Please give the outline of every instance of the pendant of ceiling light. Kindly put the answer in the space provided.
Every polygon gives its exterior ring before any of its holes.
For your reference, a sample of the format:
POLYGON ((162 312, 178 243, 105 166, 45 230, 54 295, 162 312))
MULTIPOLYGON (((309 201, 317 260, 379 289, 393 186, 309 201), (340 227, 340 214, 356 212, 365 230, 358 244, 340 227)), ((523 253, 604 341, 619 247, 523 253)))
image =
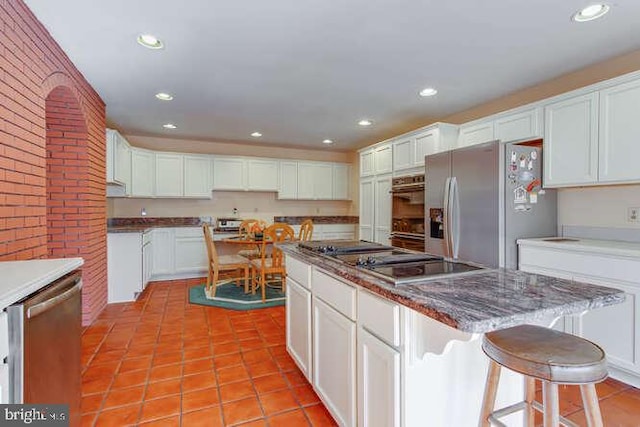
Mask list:
POLYGON ((165 46, 162 41, 153 35, 149 34, 140 34, 137 38, 137 42, 141 45, 147 48, 152 49, 161 49, 165 46))
POLYGON ((358 124, 359 125, 364 127, 372 125, 374 123, 370 120, 367 119, 363 119, 359 121, 358 124))
POLYGON ((160 92, 155 95, 156 98, 163 101, 169 101, 173 100, 173 96, 172 95, 168 93, 160 92))
POLYGON ((436 95, 438 92, 435 88, 431 87, 428 87, 423 89, 418 94, 423 97, 428 97, 436 95))
POLYGON ((177 127, 176 125, 171 123, 168 123, 163 125, 163 128, 168 129, 172 129, 170 130, 177 129, 177 127))
POLYGON ((610 6, 606 4, 593 4, 584 8, 577 12, 572 16, 572 20, 576 22, 585 22, 597 19, 603 16, 610 10, 610 6))
POLYGON ((322 141, 324 145, 325 144, 333 144, 333 141, 330 139, 326 139, 322 141))
POLYGON ((257 138, 261 137, 262 135, 262 133, 256 131, 251 134, 252 137, 257 138))

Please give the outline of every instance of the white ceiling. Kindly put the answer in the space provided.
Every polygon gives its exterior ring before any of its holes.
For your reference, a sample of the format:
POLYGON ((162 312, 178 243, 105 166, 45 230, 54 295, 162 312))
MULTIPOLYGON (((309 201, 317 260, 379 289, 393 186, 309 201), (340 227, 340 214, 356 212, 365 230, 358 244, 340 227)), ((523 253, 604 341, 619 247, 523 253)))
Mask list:
POLYGON ((107 120, 124 133, 195 139, 257 143, 249 134, 257 130, 264 134, 259 143, 337 150, 347 150, 391 136, 409 122, 423 124, 604 59, 640 48, 640 0, 616 0, 607 16, 599 20, 580 24, 570 21, 572 13, 591 3, 587 0, 271 0, 188 0, 181 2, 165 0, 25 0, 28 5, 107 104, 107 120), (164 41, 166 48, 156 51, 145 49, 134 41, 139 33, 152 33, 164 41), (435 86, 440 92, 433 98, 420 98, 417 91, 427 86, 435 86), (153 95, 163 90, 176 96, 172 102, 159 102, 153 95), (355 123, 366 116, 375 124, 365 129, 355 123), (176 123, 178 130, 163 130, 162 123, 176 123), (336 141, 331 147, 320 144, 326 137, 336 141))

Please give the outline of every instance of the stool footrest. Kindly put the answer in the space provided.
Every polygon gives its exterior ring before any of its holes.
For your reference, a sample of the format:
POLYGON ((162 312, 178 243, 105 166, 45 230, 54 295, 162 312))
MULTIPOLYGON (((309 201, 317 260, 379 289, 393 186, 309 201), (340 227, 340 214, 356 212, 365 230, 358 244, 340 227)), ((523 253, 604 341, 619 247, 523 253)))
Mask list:
MULTIPOLYGON (((511 414, 520 411, 525 410, 527 406, 525 400, 508 406, 492 412, 488 418, 492 425, 499 427, 509 427, 498 419, 511 414)), ((566 427, 580 427, 579 425, 569 420, 564 417, 560 416, 560 424, 566 427)), ((543 413, 544 409, 542 404, 537 401, 533 401, 532 405, 534 409, 542 413, 543 413)))

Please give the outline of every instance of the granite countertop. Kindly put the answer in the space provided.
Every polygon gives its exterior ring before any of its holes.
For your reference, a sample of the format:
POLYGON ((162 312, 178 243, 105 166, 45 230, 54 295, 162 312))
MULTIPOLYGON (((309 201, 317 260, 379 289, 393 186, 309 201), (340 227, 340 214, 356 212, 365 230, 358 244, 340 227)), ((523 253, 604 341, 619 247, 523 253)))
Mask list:
POLYGON ((562 315, 575 314, 593 309, 623 302, 626 296, 621 290, 506 269, 491 269, 480 272, 446 278, 439 278, 395 286, 354 267, 349 267, 335 260, 299 249, 296 244, 278 244, 284 252, 389 299, 413 309, 444 324, 468 333, 482 333, 562 315))
POLYGON ((608 254, 618 256, 623 256, 640 258, 640 243, 627 242, 621 241, 588 239, 568 237, 559 237, 557 238, 540 238, 520 239, 516 240, 519 245, 527 245, 570 250, 584 252, 590 252, 600 254, 608 254))
POLYGON ((316 224, 359 224, 359 216, 276 216, 274 218, 274 222, 283 222, 292 225, 298 225, 302 223, 305 219, 310 219, 316 224))
POLYGON ((173 228, 178 227, 198 227, 202 225, 202 220, 198 217, 135 217, 131 218, 109 218, 107 221, 107 233, 140 233, 153 228, 158 228, 169 227, 173 228))
POLYGON ((0 262, 0 276, 2 279, 0 282, 0 310, 37 291, 52 282, 83 265, 84 261, 82 258, 63 258, 61 259, 42 259, 19 261, 10 261, 0 262))

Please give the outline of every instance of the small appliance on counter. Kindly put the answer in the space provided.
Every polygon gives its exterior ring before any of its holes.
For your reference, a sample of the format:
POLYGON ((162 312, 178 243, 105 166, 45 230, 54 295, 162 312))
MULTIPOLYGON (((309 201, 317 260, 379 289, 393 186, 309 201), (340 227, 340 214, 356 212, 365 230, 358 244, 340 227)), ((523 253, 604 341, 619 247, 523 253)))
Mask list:
POLYGON ((220 232, 238 232, 241 224, 243 221, 242 219, 234 218, 217 218, 216 221, 215 231, 220 232))

